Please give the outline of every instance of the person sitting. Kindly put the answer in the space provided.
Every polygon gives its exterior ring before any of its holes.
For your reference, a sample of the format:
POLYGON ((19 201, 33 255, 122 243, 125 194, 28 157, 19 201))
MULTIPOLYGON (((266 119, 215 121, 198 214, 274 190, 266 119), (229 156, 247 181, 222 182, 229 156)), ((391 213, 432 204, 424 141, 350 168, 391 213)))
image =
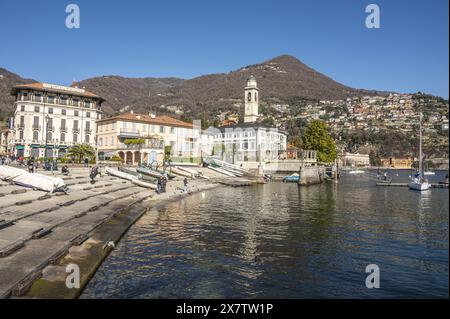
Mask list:
POLYGON ((61 169, 61 173, 66 176, 69 175, 69 170, 67 165, 63 165, 61 169))

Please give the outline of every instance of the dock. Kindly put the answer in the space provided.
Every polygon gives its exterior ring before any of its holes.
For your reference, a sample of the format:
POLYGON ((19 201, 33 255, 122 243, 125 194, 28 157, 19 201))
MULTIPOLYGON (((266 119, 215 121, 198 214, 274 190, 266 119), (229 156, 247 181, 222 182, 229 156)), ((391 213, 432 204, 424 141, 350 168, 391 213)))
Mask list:
MULTIPOLYGON (((394 187, 408 187, 408 183, 392 183, 380 182, 382 183, 377 183, 376 186, 394 187)), ((431 188, 448 188, 449 186, 449 184, 441 183, 443 184, 431 184, 431 188)))

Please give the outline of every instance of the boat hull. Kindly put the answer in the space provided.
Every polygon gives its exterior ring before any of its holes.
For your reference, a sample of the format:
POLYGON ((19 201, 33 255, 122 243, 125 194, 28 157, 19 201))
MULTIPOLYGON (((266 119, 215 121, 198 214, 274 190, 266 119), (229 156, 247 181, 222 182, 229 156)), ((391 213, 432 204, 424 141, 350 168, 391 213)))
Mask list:
POLYGON ((430 184, 425 182, 426 183, 411 182, 409 184, 408 182, 408 187, 413 190, 422 191, 427 190, 431 188, 431 186, 430 184))

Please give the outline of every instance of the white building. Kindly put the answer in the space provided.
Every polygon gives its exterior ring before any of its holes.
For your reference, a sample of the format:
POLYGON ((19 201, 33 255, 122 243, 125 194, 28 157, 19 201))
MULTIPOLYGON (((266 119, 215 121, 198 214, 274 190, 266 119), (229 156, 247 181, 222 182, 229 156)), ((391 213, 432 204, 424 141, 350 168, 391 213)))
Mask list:
POLYGON ((18 157, 33 157, 37 158, 46 157, 63 157, 70 146, 80 143, 85 143, 96 147, 96 120, 101 118, 101 105, 104 99, 84 89, 41 83, 32 83, 13 87, 11 94, 16 98, 13 122, 14 140, 14 155, 18 157))
POLYGON ((287 141, 287 132, 258 122, 259 116, 259 91, 255 77, 251 76, 248 80, 245 89, 245 110, 244 123, 234 124, 220 127, 214 133, 214 155, 222 154, 225 150, 224 159, 230 162, 259 162, 272 160, 286 157, 287 141))

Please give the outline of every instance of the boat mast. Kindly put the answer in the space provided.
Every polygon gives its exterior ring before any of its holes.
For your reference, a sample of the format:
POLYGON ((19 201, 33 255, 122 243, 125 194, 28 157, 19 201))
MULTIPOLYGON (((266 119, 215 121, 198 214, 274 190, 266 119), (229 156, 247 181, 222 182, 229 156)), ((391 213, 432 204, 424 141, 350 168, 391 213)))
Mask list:
POLYGON ((423 115, 424 114, 420 113, 419 133, 419 177, 422 182, 423 177, 423 173, 422 160, 423 157, 422 152, 422 123, 423 115))

